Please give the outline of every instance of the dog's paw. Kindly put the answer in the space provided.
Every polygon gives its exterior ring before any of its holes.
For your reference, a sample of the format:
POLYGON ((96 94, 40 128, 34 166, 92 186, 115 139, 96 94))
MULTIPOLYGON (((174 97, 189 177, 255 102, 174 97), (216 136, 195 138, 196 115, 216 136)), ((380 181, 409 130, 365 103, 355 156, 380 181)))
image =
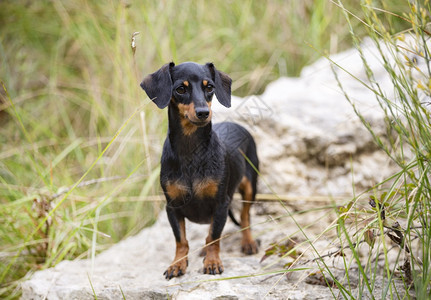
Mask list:
POLYGON ((212 275, 221 274, 224 270, 222 263, 219 257, 211 258, 209 258, 208 256, 204 258, 204 264, 203 273, 212 275))
POLYGON ((250 255, 258 253, 259 243, 254 240, 245 240, 247 241, 242 241, 241 245, 241 249, 244 254, 250 255))
POLYGON ((188 261, 187 259, 183 259, 179 261, 169 266, 169 267, 163 274, 167 280, 169 280, 174 277, 178 277, 183 275, 185 274, 188 263, 188 261))

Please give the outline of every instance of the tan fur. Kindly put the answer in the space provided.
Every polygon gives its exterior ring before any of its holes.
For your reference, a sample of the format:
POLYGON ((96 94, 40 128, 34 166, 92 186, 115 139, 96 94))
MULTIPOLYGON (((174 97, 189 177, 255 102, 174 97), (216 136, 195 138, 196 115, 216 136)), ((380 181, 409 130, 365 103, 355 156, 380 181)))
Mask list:
POLYGON ((177 181, 172 183, 170 182, 168 182, 166 186, 166 190, 168 195, 171 199, 176 199, 183 198, 189 191, 190 190, 186 187, 188 186, 183 185, 177 181))
POLYGON ((174 260, 166 272, 169 273, 173 272, 174 277, 175 276, 179 276, 181 274, 185 274, 188 262, 188 256, 189 246, 186 238, 185 221, 184 219, 180 220, 179 221, 181 238, 180 242, 176 242, 176 252, 174 260))
POLYGON ((252 236, 250 226, 250 208, 252 203, 253 197, 253 191, 251 183, 248 178, 244 176, 239 186, 239 189, 245 201, 242 208, 241 215, 241 228, 243 229, 242 234, 242 251, 248 254, 257 253, 258 247, 252 236))
POLYGON ((212 268, 215 272, 215 274, 221 274, 224 270, 224 268, 221 260, 219 256, 220 248, 220 240, 213 240, 211 236, 212 234, 212 227, 211 225, 209 232, 209 233, 206 239, 206 245, 204 249, 205 253, 204 264, 204 273, 209 275, 212 268))
POLYGON ((219 182, 215 180, 208 178, 201 181, 195 181, 193 184, 193 191, 196 196, 200 198, 213 198, 217 194, 219 182))
POLYGON ((198 127, 189 121, 194 119, 195 112, 194 103, 187 104, 189 105, 179 103, 178 106, 180 112, 181 126, 182 126, 184 135, 188 135, 187 136, 192 134, 196 131, 198 127))

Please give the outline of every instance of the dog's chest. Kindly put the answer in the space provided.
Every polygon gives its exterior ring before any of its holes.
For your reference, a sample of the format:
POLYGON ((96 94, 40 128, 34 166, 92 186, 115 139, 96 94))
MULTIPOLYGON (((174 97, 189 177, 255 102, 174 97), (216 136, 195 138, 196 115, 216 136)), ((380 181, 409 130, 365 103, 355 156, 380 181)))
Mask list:
POLYGON ((226 170, 225 154, 224 150, 218 145, 213 144, 204 146, 197 144, 199 147, 194 147, 192 151, 172 151, 175 150, 166 146, 164 155, 162 156, 161 177, 161 183, 163 188, 169 205, 174 208, 181 211, 184 216, 195 222, 202 223, 208 222, 218 202, 224 199, 222 195, 225 191, 226 170))
POLYGON ((180 179, 173 181, 168 181, 165 185, 165 192, 168 203, 167 205, 181 213, 185 217, 193 222, 200 223, 207 223, 211 222, 211 218, 218 203, 224 199, 223 197, 218 197, 221 187, 219 180, 211 178, 207 178, 203 179, 197 179, 192 182, 181 181, 184 179, 180 179))
POLYGON ((181 178, 176 180, 168 180, 165 185, 165 189, 167 194, 171 200, 182 201, 190 200, 195 199, 203 199, 214 198, 217 194, 219 190, 219 180, 211 178, 197 179, 190 182, 189 180, 185 180, 185 178, 181 178))

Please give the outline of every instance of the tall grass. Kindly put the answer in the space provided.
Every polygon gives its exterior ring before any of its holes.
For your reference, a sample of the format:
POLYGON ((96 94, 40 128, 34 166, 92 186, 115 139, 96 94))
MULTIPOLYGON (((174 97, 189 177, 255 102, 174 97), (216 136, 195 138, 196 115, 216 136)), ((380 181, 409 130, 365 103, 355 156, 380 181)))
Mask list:
MULTIPOLYGON (((294 75, 319 56, 308 44, 329 54, 350 46, 349 30, 341 10, 329 1, 321 0, 291 1, 272 0, 262 1, 89 1, 13 1, 0 3, 0 167, 0 297, 17 297, 19 282, 36 270, 53 266, 63 259, 94 256, 97 252, 152 223, 161 207, 161 203, 145 201, 147 195, 158 192, 158 163, 162 142, 167 126, 165 113, 152 106, 138 85, 143 73, 152 72, 168 61, 214 62, 218 68, 230 74, 234 80, 234 94, 245 95, 261 92, 269 81, 284 75, 294 75), (134 32, 140 32, 135 37, 135 50, 130 47, 134 32)), ((348 8, 353 11, 359 10, 357 1, 348 1, 348 8)), ((393 1, 395 11, 402 1, 393 1)), ((360 23, 353 20, 353 27, 360 23)))
MULTIPOLYGON (((367 31, 378 50, 378 56, 393 85, 395 99, 387 98, 387 93, 377 80, 360 43, 361 39, 351 26, 353 41, 361 56, 368 81, 360 81, 375 94, 377 106, 386 115, 388 136, 380 136, 355 105, 351 99, 354 95, 345 94, 348 101, 352 103, 355 111, 379 146, 399 168, 399 172, 377 185, 368 195, 368 201, 361 197, 351 201, 347 206, 339 208, 338 235, 342 245, 351 250, 352 256, 344 259, 347 278, 343 281, 331 276, 338 286, 344 288, 349 280, 350 266, 356 262, 361 283, 357 291, 347 288, 342 295, 346 298, 361 298, 366 296, 375 299, 409 299, 415 297, 419 299, 429 299, 431 295, 431 232, 430 228, 431 204, 431 167, 430 163, 431 143, 430 98, 431 94, 430 43, 430 1, 410 1, 408 10, 402 14, 393 14, 389 1, 362 1, 363 14, 359 15, 344 11, 348 24, 353 19, 361 18, 367 31), (397 31, 393 24, 400 20, 407 24, 409 29, 402 32, 397 31), (375 289, 376 279, 383 275, 381 294, 376 294, 375 289), (361 247, 366 247, 369 251, 365 257, 361 257, 361 247)), ((343 1, 338 1, 341 8, 343 1)), ((342 89, 344 82, 339 82, 342 89)))

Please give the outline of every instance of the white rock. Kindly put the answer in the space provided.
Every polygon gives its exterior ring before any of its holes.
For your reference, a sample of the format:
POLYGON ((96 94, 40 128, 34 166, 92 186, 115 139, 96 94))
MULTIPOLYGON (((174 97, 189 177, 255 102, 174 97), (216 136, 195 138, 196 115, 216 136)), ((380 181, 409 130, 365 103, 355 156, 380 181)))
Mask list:
MULTIPOLYGON (((304 68, 299 78, 281 78, 269 84, 262 95, 243 98, 234 97, 232 108, 228 110, 215 102, 213 108, 216 121, 233 120, 240 122, 251 131, 257 142, 262 174, 269 186, 260 184, 260 192, 274 191, 280 194, 307 195, 350 195, 352 191, 352 176, 359 179, 366 177, 364 181, 355 181, 356 191, 366 190, 380 178, 388 176, 394 171, 393 166, 385 162, 386 156, 375 144, 371 134, 367 131, 340 88, 331 68, 331 64, 326 58, 322 58, 312 65, 304 68), (298 158, 301 163, 296 163, 294 169, 285 158, 298 158), (366 162, 368 169, 358 167, 358 162, 366 162), (351 184, 337 185, 340 180, 351 184), (339 167, 345 168, 341 176, 339 167), (352 171, 352 165, 357 166, 352 171), (359 172, 366 172, 366 176, 359 172)), ((335 70, 351 100, 367 121, 371 123, 376 133, 385 136, 385 126, 384 115, 373 93, 355 78, 366 82, 365 70, 361 58, 356 50, 349 50, 342 53, 331 56, 331 60, 350 72, 350 75, 339 69, 335 70)), ((378 58, 376 48, 369 39, 363 43, 365 55, 370 58, 368 62, 374 73, 375 79, 387 96, 393 97, 393 86, 381 62, 378 58)))

